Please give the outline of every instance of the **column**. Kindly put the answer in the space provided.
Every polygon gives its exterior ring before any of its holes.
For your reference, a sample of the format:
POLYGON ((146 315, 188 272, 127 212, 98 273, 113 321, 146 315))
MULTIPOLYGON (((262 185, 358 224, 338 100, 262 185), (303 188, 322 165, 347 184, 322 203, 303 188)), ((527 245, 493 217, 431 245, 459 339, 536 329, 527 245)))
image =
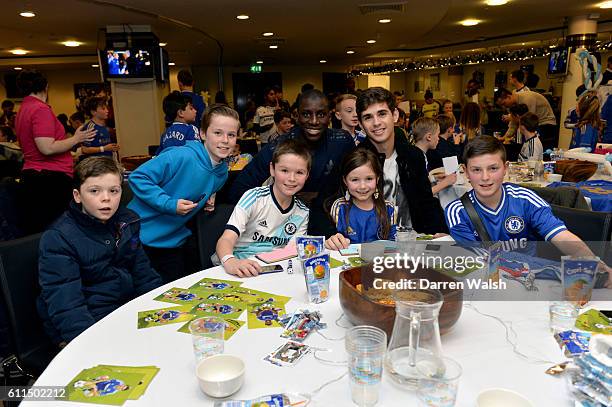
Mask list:
POLYGON ((167 84, 161 84, 154 80, 140 80, 136 81, 116 80, 111 80, 111 86, 118 143, 121 147, 120 153, 121 157, 136 155, 147 155, 149 145, 158 145, 160 136, 164 128, 164 115, 162 109, 163 98, 169 93, 167 84))
POLYGON ((583 83, 582 70, 580 63, 578 62, 576 50, 577 51, 585 47, 588 51, 595 43, 597 34, 597 21, 585 16, 572 17, 569 22, 568 33, 566 37, 566 46, 571 47, 568 59, 568 73, 563 83, 562 92, 562 100, 560 118, 559 147, 565 149, 569 147, 572 135, 572 131, 564 128, 563 123, 567 115, 568 110, 576 105, 576 88, 583 83))

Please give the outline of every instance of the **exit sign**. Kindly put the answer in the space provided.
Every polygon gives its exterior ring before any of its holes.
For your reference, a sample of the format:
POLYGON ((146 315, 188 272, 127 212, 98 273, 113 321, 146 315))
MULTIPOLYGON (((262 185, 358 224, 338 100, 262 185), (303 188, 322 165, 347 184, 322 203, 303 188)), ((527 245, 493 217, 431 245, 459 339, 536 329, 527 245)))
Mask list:
POLYGON ((256 65, 251 65, 250 68, 250 72, 253 73, 261 73, 262 71, 262 66, 258 64, 256 65))

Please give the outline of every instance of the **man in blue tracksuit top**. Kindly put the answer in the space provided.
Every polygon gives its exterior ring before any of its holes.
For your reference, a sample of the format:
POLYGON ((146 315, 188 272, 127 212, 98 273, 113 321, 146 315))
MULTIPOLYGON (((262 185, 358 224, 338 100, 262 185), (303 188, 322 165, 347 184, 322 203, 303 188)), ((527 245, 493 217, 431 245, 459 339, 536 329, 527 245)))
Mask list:
POLYGON ((229 201, 235 204, 247 190, 260 186, 270 175, 270 164, 273 153, 277 146, 285 140, 298 138, 303 140, 308 144, 313 160, 309 177, 299 196, 307 202, 329 196, 328 190, 337 190, 339 185, 339 177, 336 183, 337 168, 345 154, 355 147, 354 141, 349 133, 341 129, 329 129, 330 114, 327 99, 323 93, 315 89, 302 93, 298 110, 298 126, 294 127, 289 133, 266 145, 244 169, 234 182, 229 193, 229 201))

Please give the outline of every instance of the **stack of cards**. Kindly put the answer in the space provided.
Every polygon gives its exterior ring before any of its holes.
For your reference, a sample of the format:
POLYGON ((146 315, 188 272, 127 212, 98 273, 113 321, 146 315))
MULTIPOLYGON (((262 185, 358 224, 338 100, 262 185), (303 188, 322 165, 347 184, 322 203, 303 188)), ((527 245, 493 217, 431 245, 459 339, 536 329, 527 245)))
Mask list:
POLYGON ((327 326, 325 323, 320 322, 322 315, 317 311, 312 312, 308 310, 299 310, 291 314, 287 314, 280 318, 280 323, 286 328, 281 335, 281 337, 300 342, 303 342, 310 333, 316 330, 323 329, 327 326))
POLYGON ((139 367, 127 366, 99 365, 80 372, 66 387, 67 400, 72 401, 94 403, 98 404, 121 405, 127 400, 137 400, 142 396, 153 379, 160 369, 154 366, 143 366, 139 367))

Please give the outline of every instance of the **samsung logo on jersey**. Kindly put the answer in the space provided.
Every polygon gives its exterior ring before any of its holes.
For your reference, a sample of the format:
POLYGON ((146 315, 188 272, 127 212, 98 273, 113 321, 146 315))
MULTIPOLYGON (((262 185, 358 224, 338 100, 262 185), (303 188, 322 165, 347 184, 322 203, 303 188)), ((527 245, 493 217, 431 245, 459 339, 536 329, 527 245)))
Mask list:
POLYGON ((524 221, 521 217, 515 216, 509 216, 505 221, 504 225, 507 232, 515 234, 519 233, 524 230, 525 225, 524 221))
POLYGON ((283 246, 287 245, 290 240, 290 238, 286 238, 274 236, 266 236, 262 235, 258 232, 253 233, 253 241, 258 242, 267 242, 271 243, 275 246, 283 246))

